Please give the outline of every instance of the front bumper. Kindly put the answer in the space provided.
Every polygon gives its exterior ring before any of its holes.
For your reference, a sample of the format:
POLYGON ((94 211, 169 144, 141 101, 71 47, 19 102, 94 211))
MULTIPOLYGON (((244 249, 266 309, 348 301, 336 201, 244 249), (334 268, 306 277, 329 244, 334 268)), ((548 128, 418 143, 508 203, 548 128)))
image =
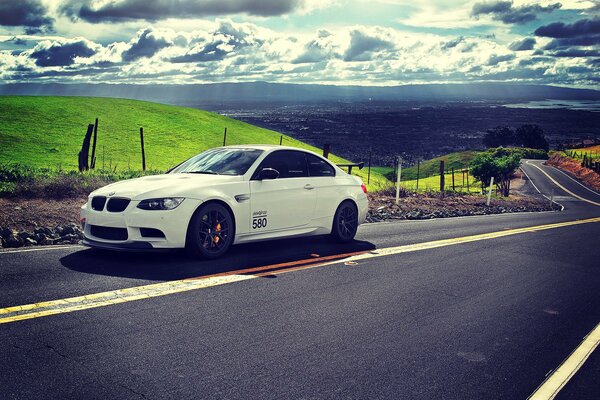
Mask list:
POLYGON ((200 200, 186 198, 175 210, 144 210, 136 208, 140 201, 132 201, 123 212, 110 212, 105 209, 101 211, 92 210, 89 200, 81 209, 80 214, 82 219, 86 220, 83 228, 84 238, 81 244, 99 248, 119 250, 139 250, 179 248, 185 247, 186 235, 189 222, 197 207, 201 204, 200 200), (94 236, 91 226, 107 228, 117 228, 127 232, 125 240, 112 240, 105 237, 94 236), (163 233, 165 237, 149 237, 142 234, 143 228, 158 230, 163 233))
POLYGON ((94 240, 88 238, 84 238, 80 243, 81 244, 89 247, 108 250, 129 251, 137 251, 158 250, 153 247, 151 243, 139 241, 122 243, 112 243, 102 242, 94 240))

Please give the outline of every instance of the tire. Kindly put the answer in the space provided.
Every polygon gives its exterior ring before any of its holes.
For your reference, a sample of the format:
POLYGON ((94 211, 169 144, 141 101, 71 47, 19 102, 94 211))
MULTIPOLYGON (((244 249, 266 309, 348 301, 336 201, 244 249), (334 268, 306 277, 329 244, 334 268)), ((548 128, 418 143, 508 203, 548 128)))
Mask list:
POLYGON ((222 205, 217 203, 207 203, 199 208, 194 214, 188 227, 186 242, 186 252, 191 256, 195 258, 214 259, 220 257, 226 253, 232 244, 235 236, 235 227, 233 217, 230 211, 222 205))
POLYGON ((358 210, 354 203, 350 201, 343 201, 336 211, 333 221, 331 236, 336 242, 347 243, 353 240, 356 234, 358 227, 358 210))

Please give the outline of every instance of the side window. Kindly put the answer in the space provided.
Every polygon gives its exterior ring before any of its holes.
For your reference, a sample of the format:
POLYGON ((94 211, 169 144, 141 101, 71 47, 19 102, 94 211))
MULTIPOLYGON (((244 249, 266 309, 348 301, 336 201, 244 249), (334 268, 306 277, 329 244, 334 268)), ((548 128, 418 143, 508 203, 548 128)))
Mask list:
POLYGON ((280 151, 276 151, 267 156, 261 163, 257 170, 257 172, 264 168, 273 168, 279 172, 279 178, 283 178, 308 177, 308 171, 305 153, 294 151, 282 150, 280 151))
POLYGON ((309 176, 335 176, 335 169, 325 161, 313 155, 307 154, 307 158, 309 170, 309 176))

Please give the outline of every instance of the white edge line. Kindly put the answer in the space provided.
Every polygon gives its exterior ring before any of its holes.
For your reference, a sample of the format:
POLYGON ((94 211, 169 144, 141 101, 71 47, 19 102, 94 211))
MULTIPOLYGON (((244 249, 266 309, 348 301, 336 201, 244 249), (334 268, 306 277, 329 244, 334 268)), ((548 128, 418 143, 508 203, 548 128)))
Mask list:
POLYGON ((39 251, 45 251, 56 250, 76 248, 82 248, 86 246, 78 245, 63 245, 61 246, 50 245, 46 246, 22 249, 4 249, 0 250, 0 255, 5 254, 19 253, 39 251))
MULTIPOLYGON (((549 200, 558 205, 561 207, 561 211, 564 211, 564 205, 555 201, 552 199, 551 199, 541 192, 533 182, 529 176, 522 167, 519 167, 519 168, 526 176, 538 193, 539 193, 544 197, 549 200)), ((526 164, 529 164, 529 159, 527 162, 526 160, 526 164)), ((532 164, 530 164, 530 165, 534 165, 532 164)))
POLYGON ((600 322, 587 334, 579 345, 561 362, 557 368, 548 372, 544 380, 527 399, 530 400, 551 400, 555 398, 579 370, 598 347, 600 343, 600 322), (555 382, 556 379, 560 379, 559 375, 565 375, 561 381, 555 382), (576 364, 569 368, 568 364, 576 364))
POLYGON ((563 171, 553 165, 543 164, 550 167, 561 173, 571 180, 585 189, 589 191, 598 196, 600 196, 600 193, 599 193, 588 187, 584 185, 580 182, 573 178, 563 171))

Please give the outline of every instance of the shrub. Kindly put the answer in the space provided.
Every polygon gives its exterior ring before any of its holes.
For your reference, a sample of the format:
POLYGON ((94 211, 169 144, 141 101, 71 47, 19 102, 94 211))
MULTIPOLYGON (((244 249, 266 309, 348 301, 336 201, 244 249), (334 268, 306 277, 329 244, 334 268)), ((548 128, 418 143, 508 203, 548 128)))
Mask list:
POLYGON ((127 170, 118 172, 106 170, 93 170, 82 173, 75 171, 68 171, 29 167, 18 164, 2 164, 0 168, 0 197, 11 197, 51 198, 56 199, 87 196, 91 191, 115 181, 162 173, 164 171, 146 171, 145 175, 142 171, 127 170))
POLYGON ((493 176, 496 181, 496 184, 500 189, 503 196, 508 196, 510 191, 510 180, 515 169, 519 166, 521 157, 519 152, 500 147, 480 153, 472 160, 471 167, 471 173, 480 181, 485 183, 489 182, 493 176))

